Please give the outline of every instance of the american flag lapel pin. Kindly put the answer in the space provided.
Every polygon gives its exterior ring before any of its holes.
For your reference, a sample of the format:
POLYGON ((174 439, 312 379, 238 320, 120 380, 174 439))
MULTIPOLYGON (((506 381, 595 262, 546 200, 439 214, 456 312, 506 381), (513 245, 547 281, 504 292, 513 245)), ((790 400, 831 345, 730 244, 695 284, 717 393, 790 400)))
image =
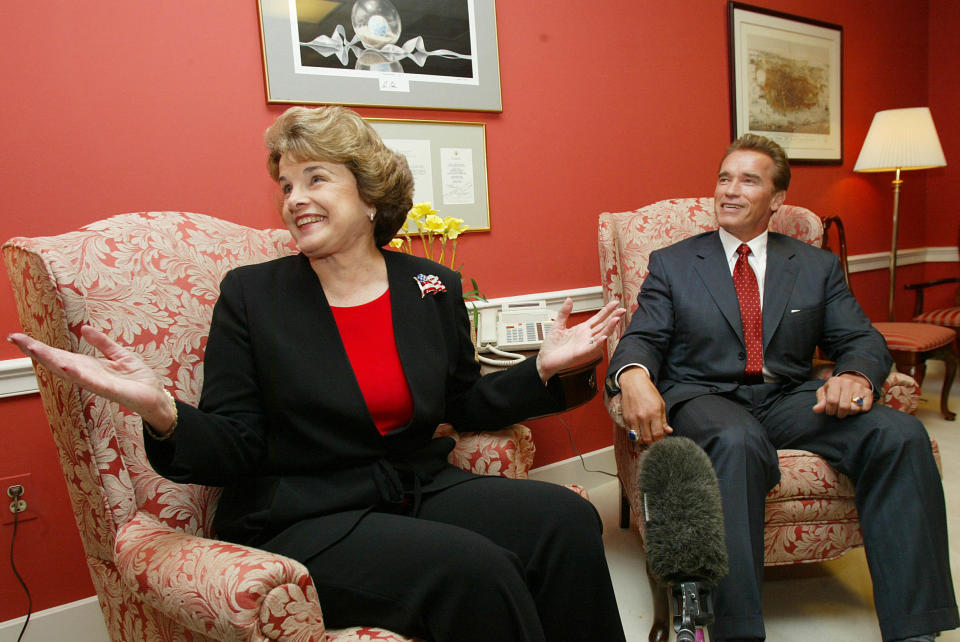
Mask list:
POLYGON ((426 294, 434 294, 446 292, 446 288, 437 276, 433 275, 426 275, 421 273, 413 277, 421 291, 421 298, 424 298, 426 294))

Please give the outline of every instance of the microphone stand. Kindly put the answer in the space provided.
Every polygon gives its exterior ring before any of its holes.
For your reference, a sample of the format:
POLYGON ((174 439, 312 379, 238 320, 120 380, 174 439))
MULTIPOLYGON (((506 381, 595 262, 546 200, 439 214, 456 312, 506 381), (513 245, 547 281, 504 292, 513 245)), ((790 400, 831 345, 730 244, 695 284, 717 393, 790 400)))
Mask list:
POLYGON ((713 623, 714 619, 711 594, 707 583, 699 581, 690 580, 677 583, 671 586, 671 597, 674 615, 674 627, 678 642, 704 642, 702 628, 713 623))

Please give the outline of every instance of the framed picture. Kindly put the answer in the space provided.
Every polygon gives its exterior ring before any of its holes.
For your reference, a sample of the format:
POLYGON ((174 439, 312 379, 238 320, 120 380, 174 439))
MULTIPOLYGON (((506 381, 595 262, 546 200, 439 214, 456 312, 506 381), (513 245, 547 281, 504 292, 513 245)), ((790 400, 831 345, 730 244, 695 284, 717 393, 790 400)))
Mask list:
POLYGON ((376 129, 387 146, 406 157, 414 177, 414 203, 429 201, 442 218, 450 216, 463 219, 472 231, 490 229, 489 203, 485 143, 485 124, 477 122, 420 121, 370 118, 366 120, 376 129))
POLYGON ((328 104, 489 111, 502 111, 494 0, 258 0, 268 103, 328 104))
POLYGON ((731 127, 733 139, 749 131, 775 140, 783 147, 792 161, 829 164, 841 164, 843 159, 842 114, 842 26, 734 2, 728 2, 728 23, 731 101, 731 127))

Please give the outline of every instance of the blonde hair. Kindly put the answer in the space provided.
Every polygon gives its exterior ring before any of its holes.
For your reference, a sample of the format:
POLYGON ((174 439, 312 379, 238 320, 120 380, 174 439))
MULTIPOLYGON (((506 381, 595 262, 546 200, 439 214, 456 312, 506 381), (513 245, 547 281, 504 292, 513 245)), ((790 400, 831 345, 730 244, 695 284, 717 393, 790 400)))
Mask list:
POLYGON ((412 206, 413 178, 406 159, 386 147, 375 130, 354 111, 338 106, 327 106, 316 108, 293 107, 284 112, 265 132, 265 143, 268 150, 267 166, 272 178, 277 181, 279 177, 279 161, 283 155, 295 162, 321 160, 344 164, 356 178, 359 195, 364 202, 376 208, 374 223, 374 235, 377 246, 386 245, 405 222, 407 213, 412 206))

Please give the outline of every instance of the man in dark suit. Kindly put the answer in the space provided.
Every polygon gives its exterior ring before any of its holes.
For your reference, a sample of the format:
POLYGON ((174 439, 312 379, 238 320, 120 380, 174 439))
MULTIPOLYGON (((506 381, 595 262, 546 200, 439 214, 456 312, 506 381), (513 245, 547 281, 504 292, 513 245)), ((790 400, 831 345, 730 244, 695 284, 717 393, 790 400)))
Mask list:
POLYGON ((943 492, 927 434, 915 417, 874 404, 892 364, 888 349, 846 286, 836 256, 791 238, 767 231, 769 220, 783 203, 791 175, 786 155, 774 141, 748 134, 731 144, 722 160, 714 195, 719 228, 650 254, 649 274, 638 297, 639 306, 610 363, 607 384, 609 394, 622 394, 623 421, 643 443, 651 443, 671 433, 690 437, 708 452, 720 482, 730 572, 715 589, 716 621, 711 640, 764 640, 760 592, 763 569, 765 495, 780 479, 776 449, 793 448, 815 452, 853 480, 883 640, 932 640, 933 633, 960 626, 950 572, 943 492), (818 344, 837 365, 826 382, 811 380, 812 357, 818 344))

